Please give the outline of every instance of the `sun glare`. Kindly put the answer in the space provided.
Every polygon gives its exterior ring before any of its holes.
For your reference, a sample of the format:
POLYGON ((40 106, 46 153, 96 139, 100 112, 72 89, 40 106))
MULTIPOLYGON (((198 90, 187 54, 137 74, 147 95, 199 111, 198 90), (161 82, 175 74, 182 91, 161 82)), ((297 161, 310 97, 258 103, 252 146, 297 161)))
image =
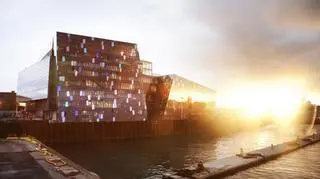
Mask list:
POLYGON ((271 115, 275 119, 280 122, 285 122, 289 121, 296 115, 299 110, 300 105, 304 96, 304 90, 299 85, 293 84, 283 83, 275 83, 271 85, 252 85, 235 89, 224 96, 218 94, 217 99, 217 106, 224 107, 237 108, 241 108, 244 112, 248 119, 257 120, 264 116, 271 115))
POLYGON ((190 96, 192 99, 192 101, 205 102, 209 102, 214 100, 214 96, 211 94, 202 93, 198 92, 190 91, 174 91, 176 92, 171 92, 169 96, 169 99, 171 99, 179 101, 186 101, 190 96))

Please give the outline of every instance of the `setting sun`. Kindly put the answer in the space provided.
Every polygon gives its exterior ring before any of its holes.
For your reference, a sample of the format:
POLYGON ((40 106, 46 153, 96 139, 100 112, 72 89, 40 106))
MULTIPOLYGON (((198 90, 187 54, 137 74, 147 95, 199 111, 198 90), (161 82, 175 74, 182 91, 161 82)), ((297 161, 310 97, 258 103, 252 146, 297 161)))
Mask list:
POLYGON ((217 100, 217 106, 222 107, 239 108, 243 110, 249 119, 258 119, 266 115, 271 115, 279 121, 286 121, 291 119, 298 111, 300 105, 304 96, 304 91, 302 87, 296 83, 288 82, 281 81, 281 82, 269 84, 261 85, 250 85, 242 86, 229 92, 230 93, 219 95, 218 93, 217 100))

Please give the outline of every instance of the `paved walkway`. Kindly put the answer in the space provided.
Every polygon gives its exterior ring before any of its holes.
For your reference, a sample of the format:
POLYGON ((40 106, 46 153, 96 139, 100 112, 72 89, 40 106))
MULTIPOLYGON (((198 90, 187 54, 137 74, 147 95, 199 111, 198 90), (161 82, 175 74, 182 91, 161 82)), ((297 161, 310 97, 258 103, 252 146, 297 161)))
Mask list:
POLYGON ((81 167, 73 163, 69 160, 52 150, 47 147, 39 147, 39 141, 34 140, 32 141, 16 139, 14 140, 7 139, 5 140, 0 140, 0 178, 3 179, 60 179, 69 178, 78 179, 89 178, 95 179, 100 177, 94 174, 89 172, 81 167))

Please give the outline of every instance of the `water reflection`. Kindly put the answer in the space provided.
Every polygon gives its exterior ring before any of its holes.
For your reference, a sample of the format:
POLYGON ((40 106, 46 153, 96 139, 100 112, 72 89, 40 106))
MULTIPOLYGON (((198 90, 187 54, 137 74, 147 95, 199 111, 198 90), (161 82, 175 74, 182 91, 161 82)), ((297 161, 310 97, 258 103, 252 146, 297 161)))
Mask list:
POLYGON ((267 179, 282 178, 304 178, 308 179, 315 178, 320 178, 320 154, 319 152, 320 148, 320 144, 315 144, 302 149, 301 149, 289 154, 279 158, 277 160, 271 161, 265 164, 255 167, 249 169, 238 173, 227 178, 231 179, 254 178, 263 178, 267 179))
POLYGON ((225 157, 236 154, 240 152, 240 148, 242 148, 246 151, 250 151, 268 146, 272 144, 278 144, 287 141, 295 139, 297 135, 302 135, 302 130, 308 126, 304 126, 296 127, 292 126, 287 128, 282 126, 275 125, 271 125, 266 127, 252 131, 242 132, 229 137, 218 138, 216 145, 217 147, 216 153, 217 157, 216 159, 224 158, 225 157))
POLYGON ((256 149, 294 139, 297 133, 301 133, 301 128, 283 128, 278 126, 272 125, 257 130, 239 133, 234 135, 217 138, 206 136, 185 136, 165 137, 154 139, 148 139, 133 141, 112 142, 102 145, 72 145, 52 146, 59 152, 88 169, 98 173, 103 178, 137 178, 160 177, 163 172, 169 171, 175 168, 181 168, 192 165, 199 161, 210 161, 226 157, 238 153, 241 147, 246 151, 256 149))

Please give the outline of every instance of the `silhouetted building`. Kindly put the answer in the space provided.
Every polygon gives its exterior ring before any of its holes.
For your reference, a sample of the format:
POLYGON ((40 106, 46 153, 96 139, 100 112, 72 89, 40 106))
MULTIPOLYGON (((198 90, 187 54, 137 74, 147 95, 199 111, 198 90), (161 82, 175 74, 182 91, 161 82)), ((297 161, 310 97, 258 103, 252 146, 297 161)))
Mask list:
POLYGON ((3 118, 7 117, 11 117, 15 115, 17 105, 16 104, 16 94, 13 90, 12 92, 0 92, 0 119, 3 118))
POLYGON ((320 106, 318 105, 316 106, 314 107, 316 107, 316 111, 314 112, 316 112, 316 116, 314 117, 316 117, 315 124, 320 124, 320 106))
POLYGON ((0 92, 0 111, 15 111, 16 109, 16 94, 13 90, 12 92, 0 92))
POLYGON ((298 117, 298 121, 303 122, 301 123, 311 124, 313 121, 314 116, 316 119, 317 117, 317 110, 314 109, 317 109, 316 105, 312 104, 310 101, 306 101, 304 102, 303 102, 300 108, 299 114, 298 117), (313 113, 316 112, 316 114, 313 113))

